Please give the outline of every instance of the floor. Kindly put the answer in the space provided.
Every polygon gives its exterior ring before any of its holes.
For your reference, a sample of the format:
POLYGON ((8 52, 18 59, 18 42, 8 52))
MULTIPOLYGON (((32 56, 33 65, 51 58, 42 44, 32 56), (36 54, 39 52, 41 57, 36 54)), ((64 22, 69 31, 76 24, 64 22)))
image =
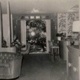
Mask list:
POLYGON ((21 76, 16 80, 67 80, 66 77, 66 65, 65 61, 62 60, 58 58, 55 58, 57 59, 53 62, 50 58, 48 54, 31 54, 29 55, 25 55, 23 58, 23 63, 22 67, 21 76))

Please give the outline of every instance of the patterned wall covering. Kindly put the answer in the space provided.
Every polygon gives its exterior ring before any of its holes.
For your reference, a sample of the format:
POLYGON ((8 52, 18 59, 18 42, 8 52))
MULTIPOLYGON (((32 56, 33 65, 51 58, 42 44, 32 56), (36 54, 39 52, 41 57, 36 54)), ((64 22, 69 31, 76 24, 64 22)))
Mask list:
POLYGON ((59 13, 58 16, 58 33, 66 33, 66 13, 59 13))
POLYGON ((59 13, 58 16, 58 33, 66 33, 67 36, 72 35, 72 29, 73 21, 75 21, 79 20, 79 12, 69 12, 65 13, 59 13))
POLYGON ((67 18, 67 33, 68 35, 72 35, 72 29, 73 23, 74 21, 78 21, 79 19, 79 13, 77 12, 69 12, 67 18))

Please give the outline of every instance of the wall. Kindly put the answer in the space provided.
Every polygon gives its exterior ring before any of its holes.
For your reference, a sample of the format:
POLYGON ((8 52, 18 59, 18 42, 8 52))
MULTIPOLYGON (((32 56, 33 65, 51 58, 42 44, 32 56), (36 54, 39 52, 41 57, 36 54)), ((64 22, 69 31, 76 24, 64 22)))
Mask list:
POLYGON ((78 21, 79 19, 79 12, 70 12, 66 15, 68 16, 67 19, 67 35, 71 35, 72 33, 72 29, 73 23, 74 21, 78 21))
POLYGON ((57 25, 58 23, 57 28, 57 32, 60 33, 66 33, 66 29, 67 19, 66 21, 67 17, 67 15, 66 17, 67 13, 58 13, 57 16, 57 25))
POLYGON ((3 38, 2 39, 3 34, 2 29, 2 14, 1 3, 0 4, 0 48, 2 45, 2 40, 3 38))
POLYGON ((74 21, 78 21, 79 19, 79 12, 78 11, 76 12, 70 12, 62 13, 58 13, 57 19, 58 23, 56 24, 58 24, 57 28, 57 32, 60 33, 65 33, 67 37, 68 36, 72 35, 72 29, 73 23, 74 21))
POLYGON ((47 19, 48 18, 51 19, 51 40, 56 40, 57 27, 57 14, 55 13, 53 14, 48 15, 47 19))
POLYGON ((80 19, 80 0, 79 1, 79 21, 80 19))
MULTIPOLYGON (((39 15, 46 16, 46 19, 51 19, 51 40, 56 39, 57 27, 56 29, 57 25, 57 14, 55 13, 56 14, 52 13, 54 14, 14 14, 13 17, 13 21, 14 25, 13 23, 14 27, 17 26, 17 30, 21 30, 19 29, 20 23, 21 22, 19 22, 22 16, 27 16, 25 15, 29 16, 33 15, 33 16, 37 15, 41 16, 39 15)), ((20 34, 20 32, 16 31, 17 34, 20 34)))
POLYGON ((54 15, 51 20, 51 39, 54 40, 52 39, 56 40, 57 28, 57 15, 54 15))

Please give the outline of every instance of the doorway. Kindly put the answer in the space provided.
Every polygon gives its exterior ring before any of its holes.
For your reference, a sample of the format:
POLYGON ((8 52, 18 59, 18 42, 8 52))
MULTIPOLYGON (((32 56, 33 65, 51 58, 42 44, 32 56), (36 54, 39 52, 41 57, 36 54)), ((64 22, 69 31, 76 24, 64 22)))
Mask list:
POLYGON ((29 45, 30 43, 30 50, 31 54, 33 52, 39 53, 40 52, 46 52, 47 51, 46 38, 46 25, 44 20, 38 19, 29 19, 31 20, 26 20, 26 33, 27 35, 26 40, 29 45))
POLYGON ((51 39, 51 20, 49 19, 22 19, 21 22, 21 42, 25 45, 29 44, 30 46, 30 51, 29 49, 30 53, 48 53, 49 52, 49 48, 48 41, 52 40, 51 39))

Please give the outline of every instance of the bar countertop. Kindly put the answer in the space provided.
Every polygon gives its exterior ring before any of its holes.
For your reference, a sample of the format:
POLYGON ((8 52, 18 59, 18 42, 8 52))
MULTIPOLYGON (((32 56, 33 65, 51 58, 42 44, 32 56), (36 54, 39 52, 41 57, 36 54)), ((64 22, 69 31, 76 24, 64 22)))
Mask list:
POLYGON ((79 49, 79 45, 73 45, 73 47, 79 49))
POLYGON ((76 45, 70 46, 69 44, 68 48, 76 50, 79 50, 80 52, 79 45, 76 45))

